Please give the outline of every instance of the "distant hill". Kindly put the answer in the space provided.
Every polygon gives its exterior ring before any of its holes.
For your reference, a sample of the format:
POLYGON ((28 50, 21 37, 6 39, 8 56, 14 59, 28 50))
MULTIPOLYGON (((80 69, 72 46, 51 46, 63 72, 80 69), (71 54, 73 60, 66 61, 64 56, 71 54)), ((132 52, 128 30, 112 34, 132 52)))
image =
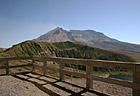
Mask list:
POLYGON ((72 42, 65 42, 53 43, 53 44, 46 42, 40 42, 30 41, 26 41, 19 44, 15 45, 12 47, 8 49, 4 52, 0 54, 0 57, 12 57, 29 56, 45 56, 62 57, 74 58, 89 59, 107 60, 118 61, 131 62, 135 61, 132 57, 122 54, 110 51, 103 50, 98 48, 94 48, 80 43, 72 42))
POLYGON ((128 55, 133 56, 140 59, 140 45, 132 44, 124 42, 119 41, 115 39, 113 39, 103 34, 104 33, 97 32, 93 30, 72 30, 68 31, 58 27, 57 28, 43 35, 36 39, 33 40, 36 41, 46 41, 51 43, 58 42, 66 42, 64 41, 78 42, 94 47, 103 49, 115 51, 123 53, 128 55))

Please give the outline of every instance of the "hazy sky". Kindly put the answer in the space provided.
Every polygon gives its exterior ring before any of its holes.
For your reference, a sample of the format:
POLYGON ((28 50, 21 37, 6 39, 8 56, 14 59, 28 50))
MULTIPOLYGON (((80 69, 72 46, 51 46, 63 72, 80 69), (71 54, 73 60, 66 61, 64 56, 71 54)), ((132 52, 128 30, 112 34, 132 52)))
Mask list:
POLYGON ((14 44, 16 44, 26 40, 30 40, 36 38, 41 35, 58 26, 68 30, 71 29, 79 30, 80 29, 90 29, 102 32, 103 33, 108 36, 122 41, 135 43, 140 44, 140 0, 0 0, 0 47, 10 47, 14 44))

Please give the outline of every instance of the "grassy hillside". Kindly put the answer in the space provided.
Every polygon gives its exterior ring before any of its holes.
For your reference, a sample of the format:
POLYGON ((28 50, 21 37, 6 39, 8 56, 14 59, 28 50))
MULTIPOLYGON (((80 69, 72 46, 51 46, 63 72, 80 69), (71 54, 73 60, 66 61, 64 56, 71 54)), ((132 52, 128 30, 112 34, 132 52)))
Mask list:
POLYGON ((0 54, 0 57, 12 57, 29 56, 49 56, 64 57, 75 58, 88 59, 92 59, 109 60, 118 61, 131 62, 136 61, 133 58, 126 55, 110 51, 108 51, 96 48, 90 47, 86 45, 80 44, 82 43, 70 42, 65 42, 55 43, 51 44, 47 42, 40 42, 30 41, 26 41, 19 44, 15 45, 12 47, 8 49, 3 53, 0 54))
POLYGON ((59 56, 64 57, 75 58, 90 59, 106 60, 118 61, 122 61, 126 62, 130 61, 131 62, 135 61, 132 57, 119 53, 118 53, 111 51, 104 50, 97 48, 90 47, 86 45, 79 43, 75 42, 71 42, 67 41, 69 42, 65 42, 53 43, 53 45, 54 45, 58 48, 62 50, 59 52, 59 56))
POLYGON ((47 42, 38 42, 30 41, 27 41, 23 42, 19 44, 15 45, 12 47, 8 49, 3 53, 0 54, 0 57, 14 57, 29 56, 38 56, 45 55, 52 56, 56 56, 55 52, 57 49, 56 47, 51 44, 47 42))

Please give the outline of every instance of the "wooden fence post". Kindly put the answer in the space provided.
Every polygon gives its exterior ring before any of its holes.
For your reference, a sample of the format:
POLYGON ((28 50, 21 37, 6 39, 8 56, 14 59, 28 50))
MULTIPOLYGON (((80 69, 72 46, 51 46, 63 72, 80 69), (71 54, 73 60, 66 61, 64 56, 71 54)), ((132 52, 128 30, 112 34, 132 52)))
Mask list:
POLYGON ((6 62, 6 75, 9 75, 9 63, 7 59, 6 62))
POLYGON ((35 63, 34 58, 32 58, 32 71, 31 71, 32 73, 35 69, 34 63, 34 61, 35 63))
POLYGON ((45 58, 44 58, 43 71, 43 75, 46 75, 47 69, 46 71, 47 62, 45 58))
POLYGON ((93 80, 87 77, 92 73, 93 67, 89 65, 86 65, 86 89, 88 89, 88 90, 93 88, 93 80))
POLYGON ((64 64, 63 63, 59 63, 59 70, 60 80, 64 80, 64 74, 62 70, 64 69, 64 64))
MULTIPOLYGON (((140 84, 140 67, 139 66, 135 66, 135 68, 133 74, 133 82, 139 84, 140 84)), ((140 90, 137 90, 133 89, 133 91, 132 96, 140 96, 140 90)))

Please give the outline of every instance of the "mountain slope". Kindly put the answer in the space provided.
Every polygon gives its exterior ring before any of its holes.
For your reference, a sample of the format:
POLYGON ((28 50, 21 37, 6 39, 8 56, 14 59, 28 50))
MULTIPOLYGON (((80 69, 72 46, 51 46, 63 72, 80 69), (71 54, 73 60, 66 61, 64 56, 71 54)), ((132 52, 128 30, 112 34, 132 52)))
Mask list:
POLYGON ((59 56, 64 57, 75 58, 90 59, 106 60, 118 61, 122 61, 126 62, 128 61, 132 62, 130 61, 135 61, 134 59, 126 55, 111 51, 103 50, 98 48, 94 48, 80 43, 74 42, 70 42, 69 41, 65 42, 53 43, 53 45, 54 45, 58 48, 62 50, 62 51, 59 52, 59 56))
POLYGON ((0 48, 0 53, 4 52, 6 49, 7 48, 0 48))
POLYGON ((110 51, 108 51, 96 48, 90 47, 86 45, 80 43, 74 42, 65 42, 55 43, 51 44, 47 42, 41 42, 29 41, 25 41, 25 42, 15 45, 12 47, 6 50, 5 52, 0 54, 0 57, 13 57, 30 56, 45 56, 62 57, 76 58, 87 59, 110 60, 114 61, 118 61, 131 62, 135 61, 134 59, 129 56, 122 54, 110 51))
POLYGON ((64 30, 61 28, 57 27, 57 28, 43 35, 36 39, 33 40, 36 41, 46 41, 51 43, 58 42, 66 42, 64 41, 78 42, 94 47, 104 49, 120 52, 128 55, 133 56, 140 58, 140 45, 132 44, 119 41, 115 39, 110 38, 104 35, 103 33, 97 32, 93 30, 69 30, 71 31, 64 30))
POLYGON ((38 56, 45 55, 52 56, 56 56, 55 52, 57 49, 56 47, 51 44, 47 42, 40 42, 30 41, 27 41, 23 42, 19 44, 15 45, 12 47, 8 49, 3 53, 0 54, 0 57, 15 57, 30 56, 38 56))

